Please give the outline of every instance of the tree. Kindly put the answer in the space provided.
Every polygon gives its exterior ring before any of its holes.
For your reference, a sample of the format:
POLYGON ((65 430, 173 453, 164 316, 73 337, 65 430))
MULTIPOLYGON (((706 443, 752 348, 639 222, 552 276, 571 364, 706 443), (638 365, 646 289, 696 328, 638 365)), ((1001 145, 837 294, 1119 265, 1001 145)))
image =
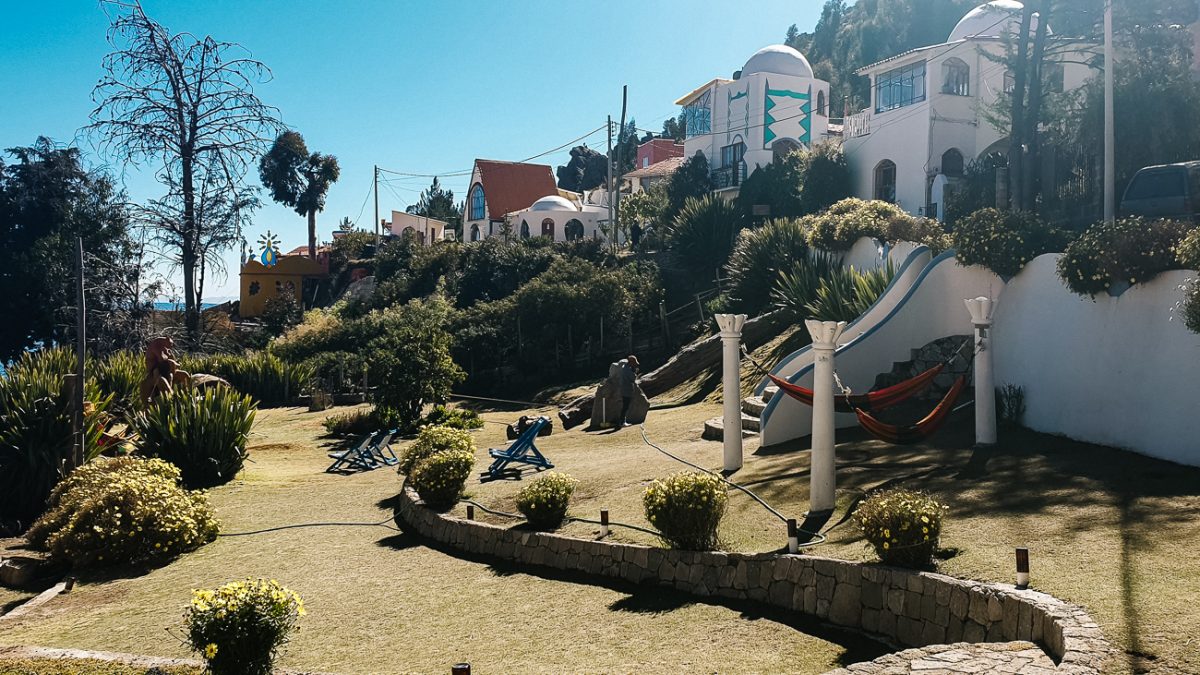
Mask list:
POLYGON ((129 166, 151 161, 181 207, 182 222, 178 226, 178 257, 183 274, 186 326, 193 340, 198 336, 200 297, 196 291, 196 279, 202 256, 197 218, 198 185, 208 181, 223 183, 230 192, 240 193, 248 166, 280 128, 275 108, 263 104, 255 94, 253 84, 269 79, 270 70, 237 44, 185 33, 174 34, 145 14, 138 0, 104 0, 104 6, 112 16, 107 38, 114 49, 103 61, 104 74, 92 92, 95 105, 88 128, 102 151, 129 166))
POLYGON ((710 174, 708 161, 702 153, 697 153, 683 162, 680 166, 671 176, 666 185, 667 207, 666 219, 671 220, 679 213, 687 199, 693 197, 702 197, 711 192, 714 186, 710 174))
POLYGON ((335 156, 309 152, 302 136, 297 131, 288 130, 279 135, 268 152, 262 158, 259 165, 260 176, 265 187, 270 190, 275 201, 292 208, 300 215, 308 217, 308 246, 310 258, 316 259, 316 213, 323 210, 327 191, 338 178, 340 170, 335 156))
POLYGON ((570 159, 567 165, 557 167, 556 173, 559 188, 574 192, 580 192, 594 189, 606 183, 608 172, 608 161, 605 155, 589 148, 585 144, 571 148, 570 159))
POLYGON ((465 373, 453 360, 450 352, 452 338, 447 329, 450 311, 449 305, 438 297, 425 300, 415 300, 404 305, 373 311, 357 322, 363 328, 357 348, 361 348, 371 377, 375 385, 370 398, 386 420, 407 432, 413 430, 420 418, 422 407, 427 403, 444 403, 450 396, 452 387, 465 378, 465 373))
POLYGON ((663 122, 661 137, 673 139, 677 143, 683 143, 686 137, 686 130, 685 115, 681 112, 678 117, 668 118, 663 122))
POLYGON ((660 181, 648 189, 633 194, 623 199, 621 206, 623 219, 627 219, 631 223, 636 223, 644 227, 660 227, 664 221, 667 207, 667 199, 665 186, 660 181))
POLYGON ((460 228, 462 208, 454 202, 454 195, 452 191, 441 186, 437 177, 434 177, 429 188, 421 192, 417 203, 407 208, 407 212, 413 214, 445 221, 456 231, 460 228))
POLYGON ((145 296, 141 247, 130 237, 129 220, 122 194, 118 193, 108 175, 83 167, 78 148, 59 148, 42 136, 32 146, 8 149, 16 163, 0 163, 0 287, 4 292, 0 294, 0 361, 6 362, 39 343, 69 342, 75 332, 75 237, 82 237, 85 254, 85 298, 88 308, 88 339, 97 352, 138 345, 143 339, 145 323, 151 311, 150 298, 145 296))
POLYGON ((638 131, 635 120, 631 118, 619 132, 612 149, 614 180, 617 174, 622 175, 631 171, 636 167, 637 150, 639 143, 638 131))

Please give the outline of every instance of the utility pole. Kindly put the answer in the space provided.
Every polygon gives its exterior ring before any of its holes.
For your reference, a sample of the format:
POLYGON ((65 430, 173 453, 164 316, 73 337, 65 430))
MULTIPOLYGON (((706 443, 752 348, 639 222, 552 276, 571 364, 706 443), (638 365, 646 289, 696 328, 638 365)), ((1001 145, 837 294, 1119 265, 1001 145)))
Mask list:
POLYGON ((620 220, 620 204, 621 178, 623 162, 623 153, 624 145, 622 142, 622 136, 625 130, 625 125, 627 106, 627 85, 623 85, 622 102, 620 124, 618 131, 618 143, 616 159, 617 170, 616 189, 614 211, 614 247, 616 243, 617 233, 619 230, 618 224, 620 220))
POLYGON ((1112 0, 1106 0, 1104 19, 1104 185, 1104 221, 1110 223, 1115 220, 1115 143, 1114 120, 1114 82, 1113 33, 1112 19, 1113 13, 1112 0))
POLYGON ((612 189, 613 167, 612 138, 612 125, 611 114, 607 118, 607 147, 608 169, 606 187, 608 200, 608 216, 610 235, 613 240, 613 245, 615 246, 615 238, 616 227, 612 189))
POLYGON ((380 233, 381 229, 379 213, 378 184, 379 169, 377 165, 373 165, 373 182, 374 204, 375 241, 376 251, 377 256, 380 242, 380 233))

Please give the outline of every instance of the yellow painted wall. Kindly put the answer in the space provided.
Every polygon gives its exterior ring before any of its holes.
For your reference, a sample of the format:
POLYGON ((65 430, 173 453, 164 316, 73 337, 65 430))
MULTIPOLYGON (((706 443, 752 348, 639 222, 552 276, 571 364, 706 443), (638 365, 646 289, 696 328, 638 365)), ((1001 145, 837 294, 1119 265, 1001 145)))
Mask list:
POLYGON ((267 267, 256 261, 245 262, 241 270, 239 315, 244 318, 260 316, 263 312, 267 301, 288 290, 288 283, 292 285, 291 291, 298 302, 302 300, 301 296, 304 278, 323 278, 328 275, 321 263, 310 259, 305 256, 281 256, 274 267, 267 267))

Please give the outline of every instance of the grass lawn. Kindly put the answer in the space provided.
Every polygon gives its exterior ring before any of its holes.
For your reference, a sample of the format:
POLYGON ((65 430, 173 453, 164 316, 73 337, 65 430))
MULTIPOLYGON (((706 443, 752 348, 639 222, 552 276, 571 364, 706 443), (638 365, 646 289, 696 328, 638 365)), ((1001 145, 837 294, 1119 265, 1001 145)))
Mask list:
MULTIPOLYGON (((479 672, 820 672, 857 658, 871 658, 881 651, 879 644, 778 613, 759 614, 753 607, 710 604, 670 592, 616 584, 601 585, 448 555, 390 527, 390 502, 401 482, 389 469, 351 476, 327 475, 320 422, 326 415, 294 409, 261 410, 256 424, 247 471, 232 483, 211 491, 224 534, 254 533, 225 537, 164 567, 142 574, 84 578, 72 593, 59 597, 19 619, 0 623, 0 645, 30 645, 114 651, 171 657, 190 656, 180 642, 182 612, 193 588, 205 588, 243 577, 273 577, 302 594, 309 612, 280 664, 288 668, 349 673, 447 672, 451 664, 469 660, 479 672), (319 522, 344 524, 280 529, 288 525, 319 522)), ((603 444, 577 432, 545 438, 547 451, 571 472, 632 472, 638 482, 673 468, 633 444, 633 432, 610 435, 603 444), (603 468, 614 452, 630 453, 648 461, 603 468)), ((703 406, 658 416, 651 428, 663 437, 682 432, 712 410, 703 406)), ((502 428, 491 424, 479 434, 481 463, 488 442, 502 437, 502 428)), ((622 501, 636 502, 636 484, 622 501)), ((488 418, 509 420, 511 414, 490 414, 488 418)))

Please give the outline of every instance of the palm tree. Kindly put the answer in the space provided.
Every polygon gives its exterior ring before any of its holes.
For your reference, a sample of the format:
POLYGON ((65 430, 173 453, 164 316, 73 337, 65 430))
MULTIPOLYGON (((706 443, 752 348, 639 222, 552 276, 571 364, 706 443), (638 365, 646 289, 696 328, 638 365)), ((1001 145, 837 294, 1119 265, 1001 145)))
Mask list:
POLYGON ((307 216, 309 257, 316 259, 316 213, 323 210, 328 189, 339 177, 340 170, 335 156, 309 152, 301 134, 295 131, 285 131, 277 137, 270 150, 261 160, 259 168, 263 184, 271 191, 274 201, 293 208, 299 215, 307 216))

